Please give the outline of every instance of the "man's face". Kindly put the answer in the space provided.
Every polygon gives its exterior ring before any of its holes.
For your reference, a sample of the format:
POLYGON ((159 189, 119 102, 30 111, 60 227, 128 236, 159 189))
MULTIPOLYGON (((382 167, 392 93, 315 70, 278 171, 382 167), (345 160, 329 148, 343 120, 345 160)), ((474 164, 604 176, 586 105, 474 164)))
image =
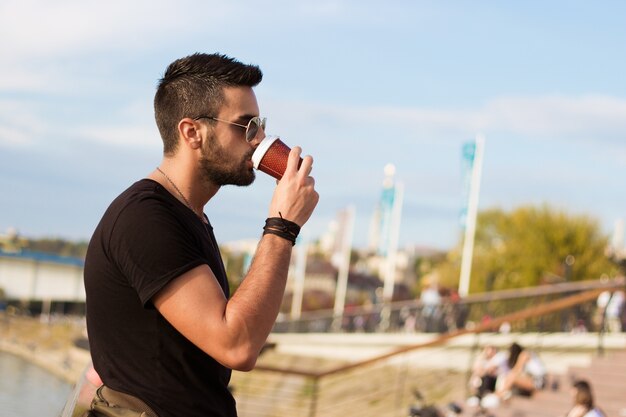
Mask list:
MULTIPOLYGON (((265 135, 261 129, 255 139, 250 142, 246 142, 244 128, 226 123, 214 121, 209 129, 202 146, 202 154, 200 158, 201 174, 203 179, 220 186, 229 184, 241 186, 249 185, 256 179, 251 159, 253 152, 265 135)), ((251 118, 259 115, 258 105, 252 88, 246 87, 226 87, 224 91, 224 104, 216 118, 243 125, 247 125, 251 118)))

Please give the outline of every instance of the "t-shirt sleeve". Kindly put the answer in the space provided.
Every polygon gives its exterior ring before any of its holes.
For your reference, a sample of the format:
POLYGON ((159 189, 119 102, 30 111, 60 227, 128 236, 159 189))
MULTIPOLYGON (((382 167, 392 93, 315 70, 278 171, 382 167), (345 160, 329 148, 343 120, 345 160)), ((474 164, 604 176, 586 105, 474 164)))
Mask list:
POLYGON ((128 280, 128 284, 135 289, 144 307, 151 307, 151 298, 171 280, 200 265, 208 263, 200 248, 200 244, 185 222, 180 219, 169 203, 156 198, 143 198, 128 204, 120 214, 114 225, 109 244, 109 249, 120 270, 128 280))

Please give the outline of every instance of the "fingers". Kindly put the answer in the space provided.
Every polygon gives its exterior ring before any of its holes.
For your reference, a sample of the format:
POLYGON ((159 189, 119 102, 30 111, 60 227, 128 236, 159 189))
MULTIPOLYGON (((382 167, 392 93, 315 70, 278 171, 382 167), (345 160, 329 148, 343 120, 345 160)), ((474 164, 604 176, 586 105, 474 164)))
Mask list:
POLYGON ((313 158, 307 155, 303 158, 301 157, 302 149, 298 146, 296 146, 290 151, 285 172, 295 174, 296 172, 305 177, 309 176, 312 170, 313 158))
POLYGON ((315 189, 315 179, 310 175, 312 171, 313 158, 310 156, 301 157, 302 149, 299 147, 294 147, 290 152, 287 161, 287 165, 283 176, 281 180, 277 182, 277 186, 270 207, 270 217, 275 217, 279 214, 285 218, 301 226, 309 219, 319 199, 319 195, 315 189))
POLYGON ((299 173, 304 177, 308 177, 310 174, 312 170, 313 158, 308 155, 303 158, 302 163, 299 169, 299 173))
POLYGON ((307 176, 303 178, 302 185, 307 186, 313 188, 315 187, 315 179, 311 176, 307 176))
POLYGON ((298 146, 294 146, 291 150, 288 157, 287 164, 285 171, 285 174, 289 173, 294 174, 298 171, 298 165, 300 160, 300 156, 302 149, 298 146))

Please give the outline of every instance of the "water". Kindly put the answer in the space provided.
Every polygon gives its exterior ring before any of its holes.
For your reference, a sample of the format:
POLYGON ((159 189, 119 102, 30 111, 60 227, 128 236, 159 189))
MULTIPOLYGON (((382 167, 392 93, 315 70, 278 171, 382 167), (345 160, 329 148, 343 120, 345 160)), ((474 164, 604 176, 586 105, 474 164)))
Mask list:
POLYGON ((55 417, 59 416, 72 388, 69 384, 40 368, 19 357, 0 351, 0 417, 55 417))

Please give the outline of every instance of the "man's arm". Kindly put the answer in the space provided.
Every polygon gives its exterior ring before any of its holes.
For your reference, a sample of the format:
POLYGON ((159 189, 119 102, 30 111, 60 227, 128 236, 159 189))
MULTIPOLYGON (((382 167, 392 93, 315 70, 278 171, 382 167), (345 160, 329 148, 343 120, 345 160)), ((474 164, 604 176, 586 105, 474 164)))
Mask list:
MULTIPOLYGON (((276 235, 264 235, 259 244, 254 260, 244 281, 230 300, 226 299, 213 273, 207 265, 201 265, 174 279, 153 297, 154 304, 159 311, 173 326, 193 343, 224 366, 238 370, 248 370, 252 369, 278 314, 284 293, 292 247, 292 243, 276 235)), ((295 147, 290 154, 286 173, 278 184, 270 206, 270 216, 281 216, 302 226, 308 219, 319 199, 314 187, 314 181, 310 176, 312 159, 305 156, 300 170, 296 169, 301 149, 295 147)))
POLYGON ((284 291, 292 244, 286 240, 274 235, 266 235, 262 239, 247 277, 231 299, 227 300, 212 271, 207 265, 201 265, 175 279, 154 297, 154 304, 159 311, 173 326, 193 343, 223 365, 235 370, 248 370, 252 369, 277 316, 284 291))

